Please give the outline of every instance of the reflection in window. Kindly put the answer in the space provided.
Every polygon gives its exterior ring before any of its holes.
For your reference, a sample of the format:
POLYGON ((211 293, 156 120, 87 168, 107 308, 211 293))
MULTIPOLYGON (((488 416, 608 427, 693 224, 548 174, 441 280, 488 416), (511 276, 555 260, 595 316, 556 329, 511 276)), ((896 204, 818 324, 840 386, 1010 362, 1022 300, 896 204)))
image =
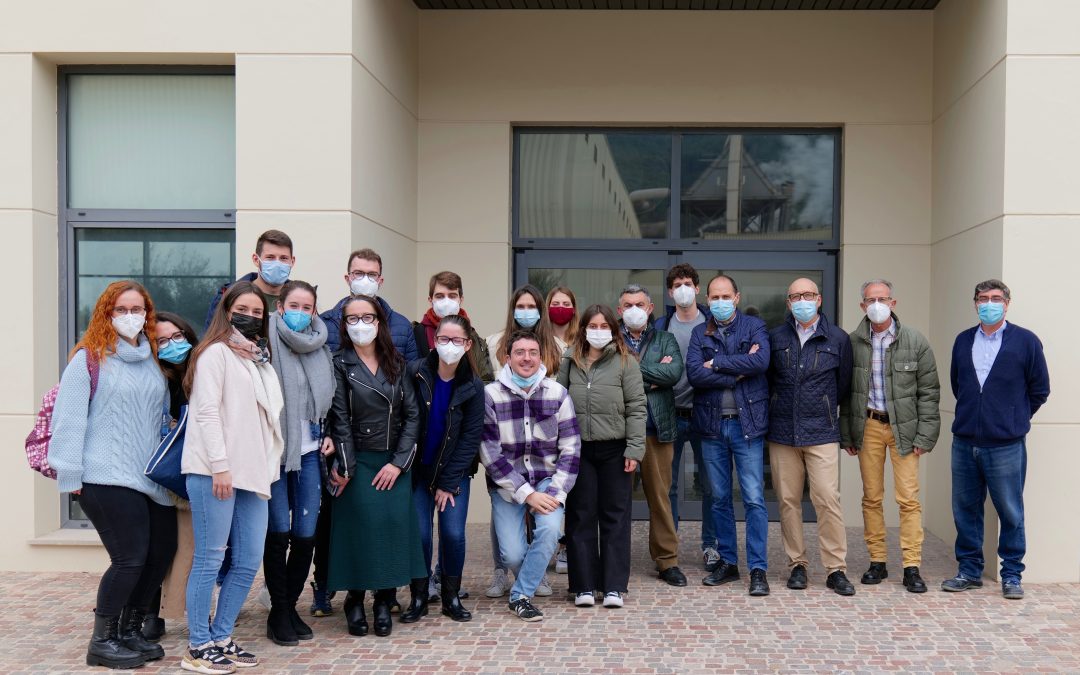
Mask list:
POLYGON ((701 292, 697 301, 707 305, 708 282, 720 272, 734 279, 738 285, 740 298, 738 308, 742 313, 759 316, 770 329, 782 323, 787 313, 786 296, 787 287, 796 279, 804 277, 813 281, 821 288, 823 284, 823 276, 821 270, 744 270, 730 269, 722 270, 697 268, 701 279, 701 292))
POLYGON ((588 306, 594 304, 603 304, 615 309, 620 291, 629 284, 638 284, 648 290, 655 306, 654 317, 664 311, 664 271, 656 269, 575 269, 531 268, 529 272, 529 283, 540 289, 545 296, 555 286, 565 286, 573 290, 577 300, 579 312, 588 306))

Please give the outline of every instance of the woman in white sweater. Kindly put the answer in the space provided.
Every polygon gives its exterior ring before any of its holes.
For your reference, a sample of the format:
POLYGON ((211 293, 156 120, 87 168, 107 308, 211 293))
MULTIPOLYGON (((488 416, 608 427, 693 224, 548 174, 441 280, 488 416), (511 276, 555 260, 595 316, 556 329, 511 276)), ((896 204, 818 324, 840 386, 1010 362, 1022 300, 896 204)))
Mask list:
POLYGON ((264 303, 255 285, 241 280, 229 288, 215 312, 204 339, 194 351, 184 384, 190 395, 188 427, 182 462, 190 498, 195 539, 194 560, 187 587, 189 649, 180 663, 184 670, 203 673, 224 673, 259 664, 255 656, 235 644, 230 635, 261 561, 267 528, 271 484, 278 479, 284 444, 279 421, 283 400, 278 377, 270 364, 264 303), (222 584, 212 625, 207 624, 215 578, 223 560, 226 543, 230 546, 233 562, 222 584))

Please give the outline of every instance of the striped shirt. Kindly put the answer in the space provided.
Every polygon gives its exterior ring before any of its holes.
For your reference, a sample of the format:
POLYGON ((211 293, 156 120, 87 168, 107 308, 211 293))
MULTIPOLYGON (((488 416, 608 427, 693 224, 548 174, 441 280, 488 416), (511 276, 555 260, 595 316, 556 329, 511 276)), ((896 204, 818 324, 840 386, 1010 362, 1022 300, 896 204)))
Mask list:
POLYGON ((872 355, 869 387, 868 408, 881 412, 887 412, 885 381, 885 368, 886 354, 889 347, 894 341, 896 337, 896 323, 894 319, 885 331, 877 332, 871 328, 871 335, 872 355))

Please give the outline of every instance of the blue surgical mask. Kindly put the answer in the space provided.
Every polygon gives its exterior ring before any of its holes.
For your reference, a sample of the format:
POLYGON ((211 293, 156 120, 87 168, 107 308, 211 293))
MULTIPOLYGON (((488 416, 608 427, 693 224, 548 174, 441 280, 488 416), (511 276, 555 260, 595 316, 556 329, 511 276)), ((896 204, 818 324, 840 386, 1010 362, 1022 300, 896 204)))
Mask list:
POLYGON ((514 318, 516 323, 523 328, 530 329, 534 327, 540 320, 540 313, 538 309, 533 308, 529 309, 514 309, 514 318))
POLYGON ((540 374, 539 368, 531 377, 526 378, 519 375, 511 369, 511 379, 514 384, 523 390, 527 390, 535 384, 539 380, 540 374))
POLYGON ((716 321, 722 323, 727 321, 735 314, 735 304, 733 300, 728 300, 718 299, 710 302, 709 308, 712 315, 716 321))
POLYGON ((283 262, 274 260, 260 262, 260 274, 263 280, 268 284, 272 286, 279 286, 284 284, 289 278, 291 271, 291 266, 283 262))
POLYGON ((300 332, 307 328, 311 323, 313 316, 309 313, 297 310, 286 310, 283 315, 283 320, 288 327, 295 332, 300 332))
POLYGON ((816 301, 810 300, 800 300, 792 303, 791 310, 794 317, 801 323, 810 323, 818 313, 816 301))
POLYGON ((980 322, 984 325, 993 325, 1001 321, 1005 313, 1005 303, 998 303, 986 302, 977 304, 977 309, 980 322))
POLYGON ((188 353, 192 348, 191 344, 185 340, 179 343, 171 341, 163 348, 158 350, 158 359, 174 364, 181 364, 186 360, 188 353))

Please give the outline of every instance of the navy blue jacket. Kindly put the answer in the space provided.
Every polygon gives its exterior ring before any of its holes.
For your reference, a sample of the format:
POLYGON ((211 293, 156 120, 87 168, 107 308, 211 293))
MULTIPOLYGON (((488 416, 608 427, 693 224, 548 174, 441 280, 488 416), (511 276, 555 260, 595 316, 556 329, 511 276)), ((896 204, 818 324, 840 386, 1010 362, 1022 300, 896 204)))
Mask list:
POLYGON ((794 318, 789 313, 782 324, 770 330, 771 354, 769 369, 769 384, 771 392, 768 441, 798 447, 840 442, 840 431, 838 417, 839 401, 849 396, 853 364, 850 338, 843 330, 834 326, 822 314, 812 336, 801 347, 794 318))
MULTIPOLYGON (((393 310, 382 297, 375 298, 380 304, 384 312, 389 318, 389 327, 394 345, 407 364, 419 358, 411 322, 407 318, 393 310)), ((341 349, 341 333, 342 311, 347 301, 352 297, 346 296, 337 303, 332 309, 320 314, 328 329, 328 336, 326 345, 333 353, 341 349)))
POLYGON ((953 435, 979 447, 994 447, 1012 444, 1022 439, 1030 429, 1030 419, 1045 402, 1050 392, 1048 369, 1041 343, 1034 333, 1015 324, 1007 323, 1002 334, 1000 349, 984 384, 980 389, 971 353, 978 326, 962 331, 954 342, 951 367, 951 385, 956 401, 956 413, 952 428, 953 435))
MULTIPOLYGON (((675 314, 677 309, 673 304, 669 306, 665 306, 665 315, 657 319, 654 323, 653 327, 657 330, 671 331, 668 327, 671 317, 675 314)), ((711 316, 709 308, 705 305, 699 303, 697 306, 700 312, 707 318, 711 316)))
MULTIPOLYGON (((258 277, 258 273, 252 272, 241 277, 235 281, 220 287, 211 301, 209 307, 204 326, 204 330, 208 329, 217 307, 220 303, 223 296, 232 285, 239 281, 254 282, 258 277)), ((267 313, 276 311, 276 308, 268 308, 267 313)))
MULTIPOLYGON (((462 358, 457 367, 447 417, 445 435, 440 446, 431 483, 425 486, 431 493, 437 488, 455 495, 460 494, 464 481, 477 470, 479 451, 484 422, 485 406, 484 383, 473 371, 467 358, 462 358)), ((415 388, 417 401, 421 403, 419 432, 417 446, 421 453, 426 441, 428 422, 439 358, 436 350, 431 350, 425 358, 414 360, 408 367, 409 377, 415 388)), ((420 480, 423 472, 413 471, 414 480, 420 480)))
POLYGON ((744 438, 751 439, 762 436, 768 431, 768 384, 766 375, 770 358, 770 339, 764 320, 737 312, 724 337, 720 337, 716 320, 706 311, 709 320, 693 329, 686 359, 687 378, 694 389, 692 428, 704 438, 718 438, 722 436, 722 389, 733 388, 744 438), (703 364, 712 360, 712 370, 706 369, 703 364), (748 353, 755 343, 759 349, 753 354, 748 353))

